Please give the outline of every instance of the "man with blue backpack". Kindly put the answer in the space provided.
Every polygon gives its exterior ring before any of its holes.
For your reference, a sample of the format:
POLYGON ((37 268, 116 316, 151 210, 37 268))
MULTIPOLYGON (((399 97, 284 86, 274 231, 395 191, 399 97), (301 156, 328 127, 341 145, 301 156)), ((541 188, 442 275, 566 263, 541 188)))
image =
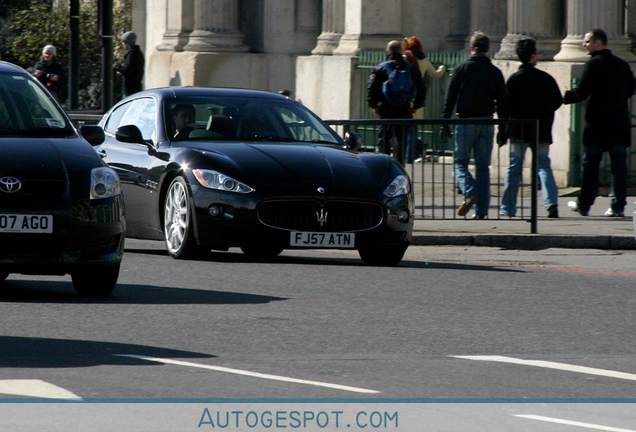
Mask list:
MULTIPOLYGON (((416 110, 424 106, 425 90, 425 84, 420 71, 407 63, 404 58, 402 45, 400 41, 394 40, 389 42, 386 49, 387 61, 376 66, 370 76, 367 86, 367 102, 379 119, 411 119, 416 110)), ((391 154, 392 149, 391 140, 395 137, 397 145, 394 151, 394 158, 401 163, 404 163, 406 142, 410 126, 384 125, 379 128, 379 140, 378 144, 381 151, 386 154, 391 154)))

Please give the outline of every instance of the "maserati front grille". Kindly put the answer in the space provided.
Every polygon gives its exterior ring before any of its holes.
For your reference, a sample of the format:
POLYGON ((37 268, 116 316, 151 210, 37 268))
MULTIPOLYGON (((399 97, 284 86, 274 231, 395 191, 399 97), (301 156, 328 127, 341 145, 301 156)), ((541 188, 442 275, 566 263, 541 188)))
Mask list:
POLYGON ((293 231, 328 232, 352 232, 369 230, 377 227, 383 222, 384 212, 380 205, 371 203, 344 201, 329 201, 322 203, 316 200, 273 200, 262 203, 258 208, 258 218, 264 225, 275 228, 293 231))

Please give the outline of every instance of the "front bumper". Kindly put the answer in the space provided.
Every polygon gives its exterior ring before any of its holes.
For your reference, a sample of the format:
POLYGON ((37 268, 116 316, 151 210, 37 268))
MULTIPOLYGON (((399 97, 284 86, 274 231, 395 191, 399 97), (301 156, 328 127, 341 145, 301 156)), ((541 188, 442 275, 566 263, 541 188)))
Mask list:
MULTIPOLYGON (((113 265, 119 264, 123 257, 125 233, 125 216, 123 200, 121 196, 100 200, 81 200, 72 204, 69 211, 54 214, 54 232, 50 234, 14 234, 4 233, 0 234, 0 272, 31 274, 50 274, 61 275, 69 273, 75 268, 82 266, 113 265)), ((43 212, 33 210, 34 214, 43 212)))
MULTIPOLYGON (((194 220, 196 241, 200 245, 220 250, 226 250, 231 247, 264 245, 286 248, 301 248, 290 246, 290 233, 298 231, 325 232, 353 232, 355 236, 355 249, 372 246, 402 246, 411 243, 413 227, 413 199, 411 194, 393 198, 384 202, 366 202, 336 198, 324 198, 324 207, 328 208, 330 202, 359 204, 379 208, 378 222, 359 230, 353 229, 340 231, 327 224, 321 228, 315 222, 326 214, 312 210, 305 213, 310 222, 300 221, 299 226, 312 228, 290 228, 295 224, 289 221, 281 222, 284 228, 269 226, 263 222, 262 216, 259 212, 259 207, 272 201, 303 202, 317 200, 313 198, 286 198, 264 199, 259 202, 240 195, 234 200, 219 200, 217 194, 198 193, 193 193, 193 202, 196 214, 194 220), (222 210, 215 216, 211 216, 209 209, 214 206, 222 210), (404 211, 409 216, 404 219, 404 211)), ((294 217, 302 220, 302 215, 294 217)))

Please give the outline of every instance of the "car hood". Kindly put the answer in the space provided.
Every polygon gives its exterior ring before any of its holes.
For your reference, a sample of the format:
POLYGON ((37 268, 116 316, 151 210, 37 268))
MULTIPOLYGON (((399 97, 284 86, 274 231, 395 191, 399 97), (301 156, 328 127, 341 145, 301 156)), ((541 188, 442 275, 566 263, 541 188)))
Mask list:
POLYGON ((50 141, 40 139, 36 140, 30 139, 3 139, 0 145, 0 171, 4 175, 17 177, 21 179, 56 180, 67 180, 66 167, 62 157, 55 144, 50 141))
POLYGON ((12 176, 17 178, 21 181, 35 181, 42 182, 53 181, 68 182, 84 190, 89 191, 90 179, 86 173, 90 167, 98 166, 102 164, 99 157, 89 144, 79 138, 44 139, 22 138, 4 138, 0 143, 0 173, 4 176, 12 176))
POLYGON ((321 145, 298 145, 267 143, 233 143, 216 147, 212 157, 223 164, 225 173, 267 195, 286 195, 317 196, 321 195, 347 197, 354 196, 362 198, 377 198, 397 175, 403 173, 400 167, 386 155, 362 154, 336 147, 321 145), (317 192, 320 187, 325 192, 317 192))

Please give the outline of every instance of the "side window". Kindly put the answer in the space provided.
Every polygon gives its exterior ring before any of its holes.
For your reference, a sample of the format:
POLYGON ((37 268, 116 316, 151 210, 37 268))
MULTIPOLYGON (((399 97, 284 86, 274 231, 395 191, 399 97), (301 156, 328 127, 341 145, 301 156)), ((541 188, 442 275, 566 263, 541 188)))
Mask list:
POLYGON ((118 127, 120 126, 122 118, 129 109, 133 103, 127 103, 122 105, 112 112, 106 123, 104 128, 106 132, 114 135, 118 127))
POLYGON ((122 124, 129 125, 129 124, 136 125, 140 130, 144 139, 148 140, 152 139, 156 125, 156 104, 154 99, 150 98, 143 98, 141 99, 137 99, 131 102, 131 107, 127 112, 122 124))

